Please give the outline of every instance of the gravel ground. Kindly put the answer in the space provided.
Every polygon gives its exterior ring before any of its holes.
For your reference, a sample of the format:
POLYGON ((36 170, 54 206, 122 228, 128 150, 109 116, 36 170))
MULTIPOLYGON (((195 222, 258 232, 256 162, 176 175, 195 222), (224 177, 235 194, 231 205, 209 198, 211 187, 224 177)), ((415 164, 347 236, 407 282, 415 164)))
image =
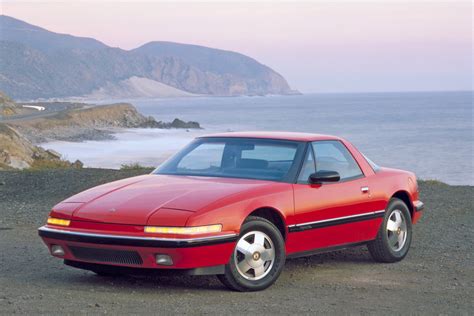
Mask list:
POLYGON ((239 293, 228 291, 213 276, 101 278, 92 273, 63 266, 61 261, 50 256, 35 230, 43 224, 51 207, 63 198, 97 184, 139 174, 141 171, 84 170, 58 170, 31 172, 0 172, 0 314, 142 314, 146 313, 163 314, 177 313, 190 314, 288 314, 293 313, 368 314, 473 314, 474 280, 473 254, 474 226, 473 206, 474 186, 450 186, 433 182, 420 182, 422 199, 427 207, 424 216, 414 228, 412 248, 404 261, 394 264, 379 264, 372 261, 365 247, 287 261, 286 267, 276 284, 265 291, 254 293, 239 293))

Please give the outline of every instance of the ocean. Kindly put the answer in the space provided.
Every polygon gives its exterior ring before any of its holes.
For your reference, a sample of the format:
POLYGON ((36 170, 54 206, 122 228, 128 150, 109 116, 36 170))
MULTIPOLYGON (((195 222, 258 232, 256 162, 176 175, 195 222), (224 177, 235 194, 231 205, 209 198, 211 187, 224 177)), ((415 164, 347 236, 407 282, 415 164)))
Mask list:
POLYGON ((81 143, 55 142, 42 144, 46 147, 62 152, 68 160, 80 159, 87 167, 119 168, 121 164, 136 162, 146 166, 156 166, 172 154, 199 135, 225 131, 291 131, 330 134, 344 137, 357 146, 359 150, 379 165, 413 171, 422 179, 433 179, 456 185, 474 185, 473 154, 473 92, 406 92, 398 93, 316 94, 287 96, 245 97, 212 97, 124 100, 133 103, 142 114, 153 116, 156 120, 170 121, 176 118, 200 122, 203 130, 176 130, 130 129, 116 134, 117 141, 90 141, 81 143))

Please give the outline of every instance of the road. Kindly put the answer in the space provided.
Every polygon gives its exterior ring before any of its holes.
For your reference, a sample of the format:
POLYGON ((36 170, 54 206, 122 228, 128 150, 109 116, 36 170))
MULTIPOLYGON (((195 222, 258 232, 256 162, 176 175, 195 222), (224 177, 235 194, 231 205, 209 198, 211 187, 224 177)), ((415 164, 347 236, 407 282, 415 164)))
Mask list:
POLYGON ((44 118, 53 116, 61 112, 68 110, 83 108, 85 105, 80 103, 58 102, 39 102, 35 103, 21 103, 19 104, 22 114, 8 117, 0 116, 0 122, 3 123, 16 122, 39 118, 44 118), (41 111, 31 109, 27 109, 20 107, 24 104, 25 105, 30 105, 41 106, 45 107, 45 110, 41 111))

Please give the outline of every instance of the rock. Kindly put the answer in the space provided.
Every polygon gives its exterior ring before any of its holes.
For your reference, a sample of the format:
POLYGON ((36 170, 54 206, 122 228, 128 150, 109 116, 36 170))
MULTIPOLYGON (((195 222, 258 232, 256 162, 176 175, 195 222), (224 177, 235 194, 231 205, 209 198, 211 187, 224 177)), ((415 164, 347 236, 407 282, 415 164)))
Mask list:
MULTIPOLYGON (((201 128, 198 122, 185 122, 176 118, 173 122, 157 122, 152 116, 146 117, 139 113, 133 105, 126 103, 113 104, 97 106, 92 106, 83 104, 81 107, 66 111, 60 112, 55 115, 45 118, 35 118, 25 121, 8 123, 34 143, 41 143, 51 140, 55 140, 79 142, 87 140, 109 140, 114 139, 113 135, 113 129, 120 128, 201 128)), ((50 150, 49 154, 56 158, 60 158, 61 154, 50 150)))
POLYGON ((18 106, 12 99, 2 92, 0 90, 0 116, 9 116, 18 114, 19 107, 18 106))
POLYGON ((40 150, 30 142, 16 130, 5 124, 0 123, 0 168, 4 167, 25 166, 29 165, 34 161, 33 156, 36 152, 40 150))
POLYGON ((11 162, 10 153, 6 150, 0 149, 0 164, 2 164, 9 165, 11 162))
POLYGON ((170 126, 173 128, 182 128, 199 129, 201 128, 199 123, 194 121, 191 121, 185 122, 177 118, 175 118, 171 124, 170 126))
POLYGON ((83 167, 83 163, 79 160, 77 160, 73 163, 72 163, 71 167, 78 169, 84 168, 83 167))
POLYGON ((167 122, 157 121, 152 117, 148 117, 146 121, 142 123, 139 127, 144 128, 163 128, 167 129, 172 128, 195 129, 200 129, 201 127, 199 123, 194 121, 190 121, 186 122, 177 118, 176 118, 171 122, 167 122))
POLYGON ((54 167, 67 168, 71 167, 76 168, 82 168, 83 164, 79 161, 72 163, 61 159, 61 154, 52 150, 46 150, 33 144, 15 129, 5 124, 0 123, 0 169, 23 169, 32 167, 39 168, 52 168, 54 167))
POLYGON ((46 152, 55 158, 59 159, 63 156, 61 154, 54 150, 50 149, 49 149, 47 150, 46 151, 46 152))

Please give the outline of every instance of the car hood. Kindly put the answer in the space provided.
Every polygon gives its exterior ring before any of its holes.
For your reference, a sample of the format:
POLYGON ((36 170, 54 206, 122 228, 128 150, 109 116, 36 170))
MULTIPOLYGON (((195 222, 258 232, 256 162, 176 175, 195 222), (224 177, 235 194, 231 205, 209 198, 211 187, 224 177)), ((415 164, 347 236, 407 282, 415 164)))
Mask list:
POLYGON ((79 203, 79 207, 72 212, 72 219, 77 220, 119 224, 146 225, 148 218, 154 213, 162 209, 174 209, 195 212, 209 204, 230 195, 267 185, 270 183, 265 181, 209 177, 175 176, 167 175, 146 175, 113 182, 93 188, 66 199, 63 203, 79 203))

